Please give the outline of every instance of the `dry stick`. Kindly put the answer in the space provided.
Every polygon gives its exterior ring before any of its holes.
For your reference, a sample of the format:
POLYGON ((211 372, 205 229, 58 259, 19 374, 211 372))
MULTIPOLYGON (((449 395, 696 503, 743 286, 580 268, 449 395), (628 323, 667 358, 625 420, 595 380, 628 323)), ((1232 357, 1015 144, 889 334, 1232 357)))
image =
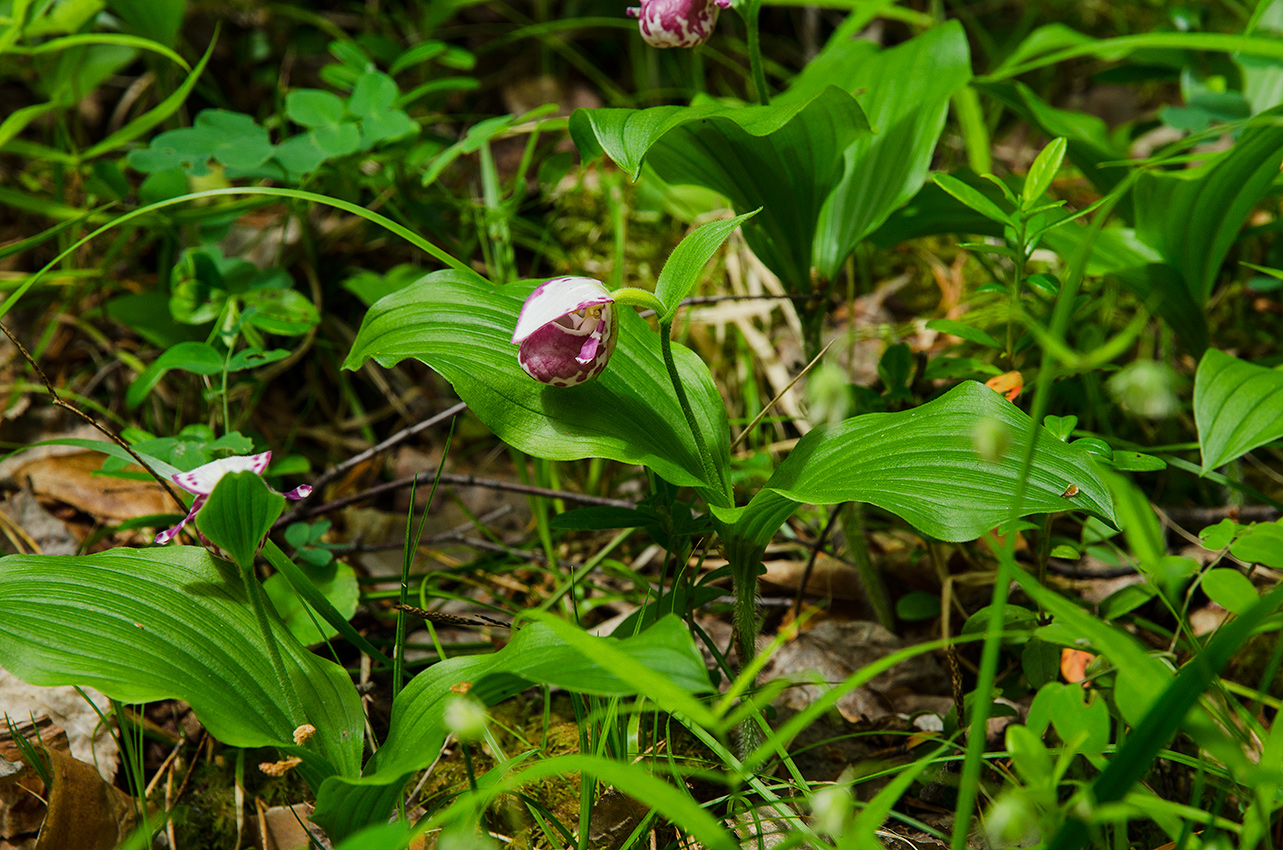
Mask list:
POLYGON ((729 450, 733 451, 747 436, 751 431, 798 381, 812 369, 837 340, 835 338, 819 352, 790 382, 784 389, 779 392, 739 434, 731 443, 729 450))
MULTIPOLYGON (((442 473, 440 477, 441 483, 456 486, 472 486, 536 496, 559 499, 590 505, 633 509, 637 506, 631 502, 502 481, 463 474, 442 473)), ((386 492, 407 487, 415 483, 422 484, 430 482, 437 476, 431 472, 425 472, 377 485, 361 492, 330 501, 324 504, 307 508, 289 519, 302 519, 331 511, 386 492)), ((288 518, 283 518, 277 523, 284 522, 288 518)))
POLYGON ((4 323, 0 321, 0 330, 12 342, 46 387, 53 403, 77 415, 129 454, 140 467, 148 472, 162 487, 177 505, 180 513, 186 513, 188 508, 169 482, 153 469, 138 454, 125 440, 113 431, 98 422, 95 417, 62 398, 48 377, 22 343, 8 328, 4 323))
MULTIPOLYGON (((325 472, 313 482, 313 490, 318 493, 324 486, 355 466, 387 450, 421 432, 465 411, 467 407, 466 403, 461 402, 423 421, 403 429, 377 444, 363 451, 325 472)), ((301 502, 275 522, 274 527, 283 525, 293 521, 306 512, 301 502)), ((318 511, 307 509, 306 515, 314 515, 318 511)))
POLYGON ((792 616, 795 621, 800 615, 803 597, 816 561, 840 515, 842 505, 837 505, 816 542, 811 548, 811 553, 806 564, 801 581, 797 590, 792 610, 792 616))

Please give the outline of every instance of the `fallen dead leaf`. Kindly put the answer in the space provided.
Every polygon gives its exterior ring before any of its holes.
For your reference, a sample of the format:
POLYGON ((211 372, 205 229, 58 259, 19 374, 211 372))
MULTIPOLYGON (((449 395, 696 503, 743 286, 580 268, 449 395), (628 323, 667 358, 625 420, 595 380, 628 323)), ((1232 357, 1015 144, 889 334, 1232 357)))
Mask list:
MULTIPOLYGON (((785 690, 776 701, 793 710, 802 710, 831 686, 840 683, 861 668, 904 647, 903 640, 874 622, 825 620, 781 647, 767 662, 761 675, 764 681, 787 676, 799 683, 785 690)), ((869 683, 846 694, 839 699, 836 706, 843 717, 852 722, 897 713, 896 699, 901 693, 946 693, 948 686, 943 670, 932 656, 923 654, 876 677, 869 683)))
POLYGON ((13 478, 21 486, 28 488, 37 498, 65 503, 97 519, 118 522, 143 516, 174 512, 177 508, 162 488, 155 481, 135 481, 95 475, 100 469, 104 455, 96 452, 82 451, 77 453, 39 458, 12 469, 13 478))
MULTIPOLYGON (((817 597, 846 600, 860 600, 865 598, 856 569, 843 561, 823 553, 818 553, 804 593, 817 597)), ((795 592, 802 582, 807 562, 801 560, 772 560, 763 562, 765 573, 761 577, 764 582, 795 592)))

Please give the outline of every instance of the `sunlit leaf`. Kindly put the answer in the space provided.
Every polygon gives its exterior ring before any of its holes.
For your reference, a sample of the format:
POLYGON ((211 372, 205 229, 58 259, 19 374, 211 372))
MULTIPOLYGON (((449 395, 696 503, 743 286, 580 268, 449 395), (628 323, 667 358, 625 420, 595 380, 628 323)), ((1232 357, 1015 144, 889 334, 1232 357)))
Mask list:
POLYGON ((360 769, 364 721, 358 697, 346 670, 305 650, 274 617, 271 624, 291 684, 316 735, 305 748, 293 745, 294 723, 236 565, 210 557, 201 547, 171 547, 146 549, 121 548, 79 557, 12 555, 0 560, 0 666, 36 685, 90 685, 123 702, 144 702, 177 697, 191 704, 199 720, 223 743, 243 747, 273 746, 305 759, 299 770, 315 788, 328 774, 357 775, 360 769))
POLYGON ((747 508, 714 511, 730 528, 723 534, 764 545, 799 504, 837 504, 853 500, 873 504, 899 515, 925 534, 947 541, 973 540, 1013 516, 1025 450, 1036 434, 1037 448, 1019 509, 1020 515, 1080 510, 1113 523, 1114 511, 1109 489, 1086 452, 1056 439, 1045 427, 1035 425, 1024 412, 988 388, 966 381, 940 398, 909 411, 860 415, 832 427, 818 428, 804 436, 747 508), (998 461, 982 460, 973 438, 979 426, 996 420, 1011 437, 1006 451, 998 461), (1078 489, 1067 498, 1071 483, 1078 489))
MULTIPOLYGON (((474 413, 504 441, 535 456, 558 460, 600 457, 646 465, 676 485, 705 487, 710 499, 724 502, 724 482, 706 482, 703 466, 661 358, 658 335, 631 309, 618 308, 619 340, 609 364, 600 379, 564 389, 538 383, 521 369, 511 337, 522 302, 535 286, 528 283, 495 287, 476 276, 449 271, 435 273, 380 300, 369 310, 344 366, 354 369, 370 358, 387 368, 407 358, 416 358, 443 374, 474 413)), ((688 395, 718 469, 728 469, 729 435, 724 403, 705 363, 687 349, 674 343, 674 355, 688 395)))

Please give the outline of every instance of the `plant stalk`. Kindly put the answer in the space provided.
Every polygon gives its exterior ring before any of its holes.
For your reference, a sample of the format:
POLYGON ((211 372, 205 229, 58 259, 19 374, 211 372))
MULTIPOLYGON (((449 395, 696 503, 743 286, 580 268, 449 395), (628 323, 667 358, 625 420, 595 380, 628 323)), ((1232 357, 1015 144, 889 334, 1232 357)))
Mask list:
POLYGON ((760 105, 770 105, 770 96, 764 71, 760 40, 759 14, 761 5, 760 0, 749 0, 744 16, 747 29, 747 38, 753 82, 760 105))
POLYGON ((659 331, 662 355, 679 403, 695 443, 710 489, 722 489, 733 503, 728 487, 717 470, 686 394, 678 372, 672 350, 671 334, 672 330, 672 319, 660 320, 659 331))
POLYGON ((306 716, 295 692, 291 680, 286 674, 278 644, 272 631, 266 608, 265 594, 252 570, 240 569, 251 606, 263 635, 270 659, 287 702, 289 720, 295 728, 306 722, 306 716))

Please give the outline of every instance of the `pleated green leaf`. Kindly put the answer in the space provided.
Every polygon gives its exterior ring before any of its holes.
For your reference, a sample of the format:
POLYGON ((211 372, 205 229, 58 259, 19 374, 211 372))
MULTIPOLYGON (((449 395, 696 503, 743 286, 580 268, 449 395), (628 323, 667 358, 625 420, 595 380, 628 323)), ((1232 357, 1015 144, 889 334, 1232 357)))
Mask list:
POLYGON ((0 560, 0 665, 33 685, 90 685, 125 703, 177 698, 188 702, 211 734, 224 743, 245 747, 273 746, 305 760, 299 769, 314 789, 329 775, 356 776, 360 771, 364 723, 359 701, 346 670, 303 649, 274 615, 271 623, 288 677, 316 734, 304 747, 296 747, 286 699, 236 566, 214 558, 198 547, 171 547, 148 549, 118 549, 77 557, 14 555, 0 560))
MULTIPOLYGON (((620 329, 615 352, 600 379, 569 388, 546 386, 532 379, 521 369, 511 337, 522 303, 535 284, 526 283, 495 287, 476 276, 447 270, 438 272, 375 303, 366 316, 344 366, 351 370, 372 359, 387 368, 409 357, 424 362, 450 381, 460 398, 504 441, 534 456, 557 460, 603 457, 647 466, 675 485, 701 487, 710 501, 725 501, 726 482, 709 482, 663 363, 657 334, 630 308, 615 307, 620 329)), ((689 350, 674 343, 674 356, 686 391, 716 465, 725 477, 729 464, 729 431, 723 402, 705 363, 689 350)))
POLYGON ((1215 349, 1209 349, 1204 355, 1196 372, 1193 396, 1194 412, 1205 473, 1236 459, 1256 448, 1283 437, 1283 372, 1249 363, 1215 349))
POLYGON ((803 70, 784 98, 832 83, 853 94, 875 132, 858 138, 845 149, 843 174, 825 204, 818 221, 814 243, 814 264, 823 276, 832 280, 857 244, 884 223, 890 214, 910 200, 924 183, 938 139, 942 133, 951 96, 971 79, 970 55, 965 35, 958 21, 949 21, 892 49, 879 51, 866 40, 848 39, 830 45, 803 70))
POLYGON ((1220 267, 1252 209, 1272 187, 1283 159, 1283 127, 1276 123, 1283 114, 1283 108, 1276 108, 1256 117, 1260 123, 1245 130, 1233 148, 1203 166, 1175 171, 1152 171, 1141 175, 1134 190, 1137 235, 1180 272, 1194 301, 1201 306, 1207 303, 1220 267))
POLYGON ((447 705, 463 690, 486 705, 493 705, 535 684, 546 684, 581 693, 609 696, 643 694, 671 711, 670 696, 649 686, 662 679, 664 690, 680 690, 684 696, 710 690, 706 666, 685 625, 671 614, 636 636, 622 639, 581 636, 569 642, 556 629, 540 622, 520 629, 503 650, 486 655, 458 656, 434 665, 415 677, 395 701, 388 738, 361 778, 335 777, 327 781, 318 794, 314 819, 336 840, 386 817, 408 775, 433 763, 447 734, 444 718, 447 705), (585 642, 605 645, 617 663, 605 666, 579 645, 585 642), (630 663, 649 671, 649 678, 629 675, 630 663))
POLYGON ((585 159, 604 153, 636 178, 644 161, 649 163, 663 180, 676 185, 698 185, 715 190, 725 196, 740 215, 762 207, 762 212, 744 225, 746 240, 763 262, 793 290, 809 289, 813 238, 821 208, 842 173, 842 157, 849 144, 869 133, 869 124, 855 98, 835 86, 827 86, 814 95, 768 106, 727 106, 710 102, 687 107, 665 106, 643 109, 581 109, 572 114, 569 130, 585 159))
POLYGON ((835 504, 850 501, 870 503, 899 515, 923 533, 948 542, 974 539, 1012 517, 1024 454, 1031 439, 1037 439, 1037 449, 1019 510, 1021 515, 1080 510, 1114 523, 1114 512, 1109 489, 1085 451, 1056 439, 1045 427, 1035 426, 1028 415, 993 391, 975 382, 964 382, 936 400, 909 411, 860 415, 832 427, 818 428, 804 436, 748 506, 734 510, 714 509, 727 535, 748 547, 763 546, 799 504, 835 504), (973 434, 995 422, 1009 436, 1008 450, 995 462, 977 454, 973 434))

